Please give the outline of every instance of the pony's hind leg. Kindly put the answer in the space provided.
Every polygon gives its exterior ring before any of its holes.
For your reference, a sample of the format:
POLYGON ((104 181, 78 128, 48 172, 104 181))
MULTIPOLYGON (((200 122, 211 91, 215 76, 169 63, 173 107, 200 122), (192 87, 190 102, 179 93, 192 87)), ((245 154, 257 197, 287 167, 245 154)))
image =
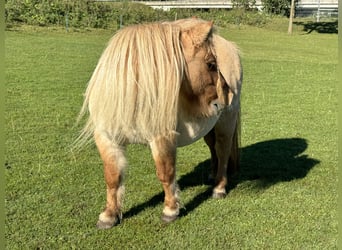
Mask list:
POLYGON ((179 190, 176 181, 176 172, 175 168, 176 154, 176 145, 174 141, 169 139, 165 137, 160 137, 153 140, 150 145, 155 163, 156 167, 156 172, 159 179, 162 184, 165 196, 164 201, 164 207, 162 216, 162 220, 166 222, 170 222, 174 220, 178 217, 179 213, 179 203, 178 194, 179 190))
POLYGON ((126 165, 126 160, 124 154, 124 149, 120 146, 115 144, 108 138, 107 133, 97 131, 94 135, 96 144, 101 157, 103 161, 104 169, 104 176, 106 184, 107 191, 106 202, 106 206, 102 213, 99 215, 99 219, 96 226, 100 229, 107 229, 120 223, 122 218, 122 213, 121 209, 124 190, 123 181, 123 172, 126 165))

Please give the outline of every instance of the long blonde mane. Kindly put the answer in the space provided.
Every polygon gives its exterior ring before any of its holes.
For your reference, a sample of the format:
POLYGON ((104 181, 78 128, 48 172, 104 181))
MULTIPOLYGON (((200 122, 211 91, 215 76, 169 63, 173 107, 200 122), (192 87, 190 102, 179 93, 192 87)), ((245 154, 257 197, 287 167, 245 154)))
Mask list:
POLYGON ((108 134, 113 141, 120 142, 132 138, 138 142, 147 142, 155 135, 169 135, 175 132, 177 124, 177 115, 179 91, 185 68, 185 62, 180 41, 180 31, 178 26, 167 23, 154 23, 127 27, 117 32, 112 38, 104 51, 90 80, 85 95, 85 100, 81 111, 80 118, 89 110, 89 118, 81 135, 82 139, 89 138, 95 130, 102 131, 108 134))

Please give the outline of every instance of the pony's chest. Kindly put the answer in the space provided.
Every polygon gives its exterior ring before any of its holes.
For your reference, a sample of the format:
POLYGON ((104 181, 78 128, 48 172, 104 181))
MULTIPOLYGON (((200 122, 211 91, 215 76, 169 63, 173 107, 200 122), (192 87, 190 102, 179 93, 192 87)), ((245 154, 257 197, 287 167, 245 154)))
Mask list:
POLYGON ((220 116, 219 114, 208 117, 199 119, 179 119, 177 127, 177 131, 179 134, 177 138, 177 146, 180 147, 188 145, 198 140, 203 137, 214 127, 220 116))

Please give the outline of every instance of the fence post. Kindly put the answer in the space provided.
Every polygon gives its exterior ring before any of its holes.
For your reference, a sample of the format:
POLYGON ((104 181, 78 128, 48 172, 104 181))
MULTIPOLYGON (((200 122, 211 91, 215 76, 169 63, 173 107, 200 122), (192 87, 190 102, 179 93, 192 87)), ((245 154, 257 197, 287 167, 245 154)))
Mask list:
POLYGON ((319 22, 320 20, 320 0, 318 0, 318 6, 316 18, 316 22, 319 22))

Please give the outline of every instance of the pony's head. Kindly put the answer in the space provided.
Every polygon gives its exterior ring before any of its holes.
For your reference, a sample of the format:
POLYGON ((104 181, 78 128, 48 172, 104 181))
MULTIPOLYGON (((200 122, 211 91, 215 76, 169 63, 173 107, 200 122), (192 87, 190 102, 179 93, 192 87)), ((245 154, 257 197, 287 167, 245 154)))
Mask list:
POLYGON ((209 116, 213 115, 225 106, 233 104, 233 99, 237 101, 241 86, 242 76, 242 71, 238 51, 235 45, 219 36, 214 33, 213 22, 195 18, 173 21, 173 25, 179 26, 181 33, 181 41, 184 57, 186 64, 185 71, 186 69, 185 77, 182 83, 180 97, 181 107, 189 112, 198 116, 209 116))

